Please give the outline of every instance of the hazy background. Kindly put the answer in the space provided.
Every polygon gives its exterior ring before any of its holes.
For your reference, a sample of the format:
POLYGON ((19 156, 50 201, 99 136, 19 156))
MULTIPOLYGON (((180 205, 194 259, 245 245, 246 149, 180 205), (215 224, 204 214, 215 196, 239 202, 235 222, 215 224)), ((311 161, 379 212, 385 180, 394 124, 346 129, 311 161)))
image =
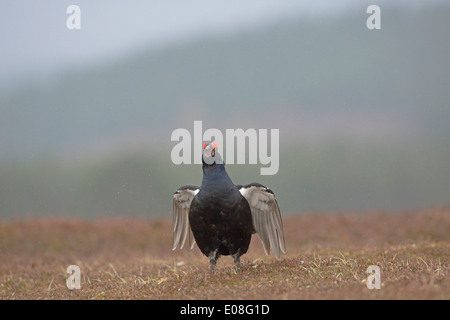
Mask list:
POLYGON ((171 216, 172 194, 183 183, 201 184, 201 165, 172 165, 170 152, 175 143, 170 140, 172 131, 183 127, 193 132, 193 120, 203 120, 203 129, 250 128, 280 129, 280 170, 276 176, 259 176, 260 165, 227 165, 228 171, 235 183, 261 182, 275 191, 282 211, 287 214, 315 211, 340 211, 395 210, 450 205, 450 5, 448 1, 280 1, 273 0, 233 1, 105 1, 31 1, 1 0, 0 10, 0 218, 36 215, 55 215, 85 217, 122 215, 141 216, 171 216), (381 30, 366 29, 367 7, 377 3, 381 8, 381 30), (81 7, 81 30, 68 30, 66 9, 72 3, 81 7))

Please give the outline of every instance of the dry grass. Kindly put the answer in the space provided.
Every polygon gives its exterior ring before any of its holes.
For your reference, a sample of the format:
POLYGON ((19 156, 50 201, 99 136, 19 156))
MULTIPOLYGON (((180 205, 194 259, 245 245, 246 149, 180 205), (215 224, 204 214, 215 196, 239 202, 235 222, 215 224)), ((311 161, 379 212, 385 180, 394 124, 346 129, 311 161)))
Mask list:
POLYGON ((218 261, 216 274, 210 276, 208 260, 196 249, 171 252, 172 236, 170 219, 149 220, 116 218, 90 221, 47 218, 0 221, 0 299, 7 299, 450 299, 450 210, 446 208, 402 213, 337 214, 329 215, 309 214, 284 218, 287 252, 280 261, 265 256, 259 240, 255 235, 248 253, 242 257, 243 267, 237 272, 230 257, 223 257, 218 261), (66 287, 66 268, 73 263, 81 267, 81 290, 71 290, 66 287), (366 286, 366 270, 369 265, 380 266, 382 286, 380 290, 369 290, 366 286))

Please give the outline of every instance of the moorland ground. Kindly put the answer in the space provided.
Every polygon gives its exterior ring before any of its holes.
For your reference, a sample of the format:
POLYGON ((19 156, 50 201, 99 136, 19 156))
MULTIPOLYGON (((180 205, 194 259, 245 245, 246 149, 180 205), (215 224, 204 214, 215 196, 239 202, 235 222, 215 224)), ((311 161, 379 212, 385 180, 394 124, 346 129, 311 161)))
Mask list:
POLYGON ((137 218, 98 218, 93 220, 67 219, 47 217, 0 220, 0 299, 450 299, 450 208, 432 209, 398 212, 341 213, 326 214, 309 213, 283 217, 287 252, 280 260, 265 255, 259 239, 254 235, 248 253, 242 257, 242 268, 236 271, 232 257, 220 257, 214 276, 209 274, 209 262, 197 248, 172 251, 172 222, 170 218, 151 219, 137 218), (81 290, 68 290, 66 284, 68 265, 79 265, 81 272, 81 290), (381 273, 381 289, 368 290, 366 269, 371 265, 379 266, 381 273))

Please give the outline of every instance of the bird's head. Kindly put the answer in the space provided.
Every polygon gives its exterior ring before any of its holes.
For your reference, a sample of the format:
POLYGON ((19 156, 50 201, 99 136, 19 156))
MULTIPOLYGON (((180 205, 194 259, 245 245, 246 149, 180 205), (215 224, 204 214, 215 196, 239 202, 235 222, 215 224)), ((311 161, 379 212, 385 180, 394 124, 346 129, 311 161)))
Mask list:
POLYGON ((214 142, 208 143, 204 142, 203 147, 202 161, 204 165, 208 166, 212 166, 216 164, 223 164, 223 161, 218 151, 218 147, 217 143, 213 141, 214 142))

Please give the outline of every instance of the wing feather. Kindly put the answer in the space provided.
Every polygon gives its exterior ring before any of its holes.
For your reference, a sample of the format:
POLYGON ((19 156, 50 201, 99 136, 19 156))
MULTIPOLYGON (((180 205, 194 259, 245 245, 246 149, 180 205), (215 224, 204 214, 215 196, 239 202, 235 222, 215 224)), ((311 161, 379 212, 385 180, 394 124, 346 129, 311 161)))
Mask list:
POLYGON ((281 215, 274 193, 268 188, 258 183, 253 183, 239 187, 241 193, 248 202, 249 203, 252 215, 253 227, 255 231, 261 239, 265 252, 268 256, 271 248, 277 259, 280 259, 280 252, 285 253, 285 246, 283 226, 281 215))
POLYGON ((173 241, 173 246, 172 250, 175 250, 179 246, 182 250, 187 240, 191 249, 195 246, 195 240, 191 229, 189 223, 189 212, 191 203, 193 199, 199 190, 199 186, 190 185, 186 185, 181 187, 177 189, 173 196, 173 232, 174 236, 173 241))

